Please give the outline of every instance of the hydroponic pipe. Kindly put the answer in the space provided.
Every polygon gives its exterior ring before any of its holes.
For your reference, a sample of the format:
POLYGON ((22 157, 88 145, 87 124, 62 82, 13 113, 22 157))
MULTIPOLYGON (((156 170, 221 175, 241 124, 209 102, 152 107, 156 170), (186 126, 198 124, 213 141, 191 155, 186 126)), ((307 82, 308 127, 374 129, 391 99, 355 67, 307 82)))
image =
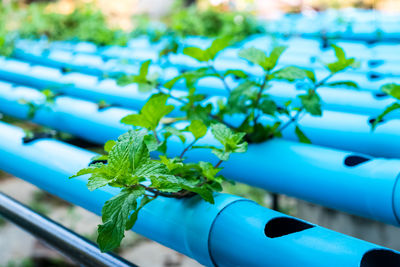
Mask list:
POLYGON ((65 256, 71 259, 78 264, 89 267, 134 267, 135 265, 127 261, 112 253, 101 253, 98 247, 90 241, 80 236, 54 221, 37 213, 21 203, 0 192, 0 215, 4 218, 15 224, 58 251, 65 256))
MULTIPOLYGON (((215 194, 216 204, 212 205, 195 197, 182 200, 160 197, 143 208, 133 229, 134 231, 193 258, 207 266, 270 266, 285 267, 300 263, 310 267, 317 266, 363 266, 396 266, 400 261, 400 255, 395 251, 347 236, 262 207, 248 200, 230 195, 215 194)), ((35 185, 70 202, 83 207, 99 215, 104 202, 119 191, 108 187, 90 192, 86 187, 87 178, 83 177, 69 181, 68 176, 87 165, 95 154, 54 140, 37 140, 28 144, 21 143, 24 132, 20 129, 0 122, 0 169, 22 178, 35 185)))
MULTIPOLYGON (((40 88, 54 88, 66 94, 94 101, 106 100, 107 102, 135 109, 140 109, 149 97, 150 93, 140 93, 136 84, 132 84, 127 86, 118 86, 115 80, 107 79, 100 81, 97 77, 78 73, 61 74, 60 70, 41 66, 40 65, 32 66, 26 63, 20 61, 3 59, 0 63, 0 79, 40 88)), ((319 90, 322 100, 324 109, 341 111, 353 113, 365 114, 377 117, 388 105, 392 104, 395 100, 389 96, 367 92, 355 91, 355 90, 320 88, 319 90)), ((275 100, 283 102, 294 99, 304 90, 297 90, 295 86, 285 83, 276 83, 267 91, 275 100)), ((197 86, 199 93, 222 95, 226 94, 222 82, 215 78, 209 77, 200 80, 197 86)), ((388 117, 396 118, 400 116, 400 111, 394 111, 388 117)), ((176 90, 172 93, 178 97, 184 93, 176 90)), ((176 100, 170 99, 170 104, 176 104, 176 100)), ((180 115, 179 110, 175 110, 174 115, 180 115)), ((230 84, 235 85, 236 81, 228 81, 230 84)))
MULTIPOLYGON (((396 119, 382 122, 374 132, 371 131, 371 117, 363 115, 329 111, 324 111, 323 116, 319 117, 308 115, 301 117, 298 122, 301 128, 314 144, 368 154, 373 156, 395 158, 400 158, 400 145, 398 141, 400 136, 400 120, 396 119)), ((136 111, 115 107, 100 109, 95 103, 65 96, 56 97, 55 103, 49 107, 39 109, 33 119, 37 123, 70 133, 92 142, 103 143, 110 139, 114 138, 131 128, 118 122, 121 118, 136 111)), ((12 84, 0 82, 0 112, 26 120, 29 107, 21 102, 21 100, 39 105, 44 102, 44 95, 32 88, 12 86, 12 84)), ((298 140, 292 125, 283 132, 284 139, 298 140)), ((232 123, 237 121, 232 119, 232 123)))
MULTIPOLYGON (((247 153, 235 155, 224 167, 223 173, 231 179, 279 193, 290 195, 339 210, 397 225, 399 224, 398 215, 400 211, 399 201, 394 201, 400 193, 397 181, 400 171, 400 160, 392 160, 373 158, 363 155, 282 140, 276 139, 263 143, 250 145, 247 153)), ((118 108, 109 108, 103 111, 99 111, 94 103, 79 101, 66 97, 61 97, 56 100, 56 104, 52 111, 45 109, 39 110, 34 120, 39 123, 61 130, 66 131, 91 141, 102 143, 110 139, 115 139, 128 129, 118 121, 131 111, 118 108)), ((345 145, 358 150, 358 139, 377 145, 373 146, 361 144, 361 149, 375 149, 381 146, 385 141, 387 151, 400 151, 396 147, 399 122, 376 129, 382 138, 376 139, 366 128, 366 132, 352 135, 352 140, 346 140, 346 135, 332 125, 321 122, 321 134, 325 133, 333 139, 338 137, 338 146, 345 145), (387 133, 394 130, 391 135, 387 133)), ((11 114, 16 114, 24 118, 28 108, 18 103, 15 97, 1 98, 0 105, 11 114)), ((363 120, 359 121, 353 116, 350 126, 346 124, 347 114, 328 113, 328 123, 339 117, 344 118, 336 122, 346 122, 342 126, 351 127, 363 126, 363 120)), ((319 136, 315 123, 310 118, 306 118, 305 123, 301 125, 302 129, 311 134, 311 138, 320 138, 326 142, 329 138, 319 136), (307 126, 307 119, 309 124, 310 130, 307 126)), ((194 150, 187 154, 191 160, 197 161, 206 158, 212 160, 214 156, 201 150, 194 150)), ((183 147, 178 139, 170 139, 169 150, 170 155, 179 155, 183 147)), ((9 97, 14 92, 18 95, 22 95, 40 98, 40 94, 33 90, 21 89, 9 89, 9 97)), ((209 134, 204 143, 218 145, 209 134)), ((355 128, 349 128, 350 133, 355 128)), ((382 154, 386 149, 382 148, 382 154)))
MULTIPOLYGON (((64 74, 58 69, 41 66, 40 65, 32 66, 28 63, 15 60, 6 60, 4 58, 0 60, 0 79, 40 88, 45 89, 52 89, 58 92, 98 102, 104 100, 109 103, 135 109, 140 109, 151 94, 151 92, 139 92, 138 84, 132 84, 125 86, 117 86, 115 79, 104 79, 102 80, 97 77, 74 72, 64 74)), ((170 105, 179 103, 173 99, 168 99, 170 105)), ((173 93, 178 97, 183 93, 177 91, 173 93)), ((181 115, 177 109, 175 115, 181 115)))
MULTIPOLYGON (((132 73, 132 67, 128 64, 123 64, 117 60, 113 59, 109 60, 104 60, 104 56, 98 55, 90 55, 79 53, 74 53, 69 51, 51 50, 39 53, 30 49, 26 50, 18 49, 14 53, 15 57, 23 60, 54 67, 67 68, 88 74, 101 76, 105 74, 112 74, 124 72, 127 73, 132 73)), ((380 88, 381 85, 394 82, 399 82, 399 79, 392 77, 386 77, 386 74, 382 73, 370 74, 373 70, 366 66, 361 73, 360 69, 354 70, 350 70, 345 73, 338 73, 331 81, 353 80, 363 89, 375 91, 380 88)), ((262 69, 238 57, 234 58, 224 58, 218 57, 215 62, 215 68, 222 72, 235 66, 236 69, 242 69, 254 75, 261 76, 263 75, 262 69)), ((323 70, 323 66, 311 58, 307 60, 299 60, 297 56, 291 57, 285 53, 279 63, 278 68, 293 64, 317 70, 317 76, 325 77, 330 73, 323 70)), ((207 66, 199 62, 194 59, 182 54, 171 54, 168 61, 171 65, 180 69, 196 68, 207 66)), ((126 59, 134 60, 137 64, 142 61, 151 59, 156 63, 158 59, 158 52, 151 50, 147 51, 141 51, 131 52, 126 59)), ((323 60, 328 62, 336 59, 332 56, 326 55, 323 60)), ((368 65, 365 61, 363 66, 368 65)))

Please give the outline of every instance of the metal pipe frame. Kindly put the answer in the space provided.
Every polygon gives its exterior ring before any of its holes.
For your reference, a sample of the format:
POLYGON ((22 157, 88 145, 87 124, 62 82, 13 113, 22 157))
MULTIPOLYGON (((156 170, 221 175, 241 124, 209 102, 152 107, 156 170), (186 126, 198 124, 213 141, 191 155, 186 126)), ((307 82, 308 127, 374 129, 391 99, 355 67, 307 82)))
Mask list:
POLYGON ((32 235, 41 240, 51 247, 80 265, 91 267, 134 267, 135 265, 112 253, 101 253, 97 246, 97 245, 73 232, 58 223, 35 212, 23 204, 0 192, 0 215, 4 218, 15 224, 32 235))

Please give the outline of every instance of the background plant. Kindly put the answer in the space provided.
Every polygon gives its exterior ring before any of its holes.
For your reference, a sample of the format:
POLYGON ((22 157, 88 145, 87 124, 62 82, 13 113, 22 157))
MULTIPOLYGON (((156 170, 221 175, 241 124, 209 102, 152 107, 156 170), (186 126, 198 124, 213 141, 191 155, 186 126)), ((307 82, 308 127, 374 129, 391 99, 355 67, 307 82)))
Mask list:
POLYGON ((162 81, 162 75, 155 75, 149 72, 150 61, 143 62, 138 75, 125 75, 119 78, 119 84, 123 85, 136 82, 141 92, 148 92, 154 89, 168 95, 179 103, 179 109, 187 120, 200 120, 206 125, 217 122, 225 124, 236 132, 244 132, 246 141, 253 143, 262 142, 272 138, 282 136, 282 131, 292 124, 295 124, 295 132, 301 142, 310 142, 297 123, 300 117, 307 113, 316 116, 322 116, 321 99, 317 92, 320 87, 333 87, 342 86, 358 88, 357 84, 351 81, 340 81, 330 82, 331 78, 349 68, 354 68, 358 66, 358 62, 353 58, 347 57, 342 49, 336 45, 332 45, 337 59, 333 62, 323 64, 329 72, 325 77, 318 80, 313 70, 294 66, 289 66, 278 68, 279 57, 285 52, 286 46, 276 46, 268 54, 261 50, 253 47, 241 50, 239 56, 260 67, 264 73, 260 78, 239 69, 229 69, 222 73, 215 69, 214 62, 219 52, 229 46, 232 42, 231 38, 223 37, 214 40, 208 48, 188 47, 184 48, 183 53, 203 63, 204 66, 193 70, 187 71, 167 81, 162 81), (277 81, 282 81, 290 83, 301 82, 302 87, 306 92, 297 96, 297 100, 293 99, 284 103, 277 103, 268 93, 268 89, 277 81), (228 97, 222 97, 216 101, 210 101, 211 97, 197 92, 197 82, 204 77, 214 77, 222 81, 228 97), (178 97, 174 96, 174 87, 183 80, 187 88, 186 95, 178 97), (234 87, 228 81, 233 75, 236 80, 234 87))
POLYGON ((400 109, 400 85, 395 83, 388 83, 390 84, 386 84, 381 87, 381 91, 387 94, 395 99, 397 101, 392 104, 386 107, 384 111, 374 119, 373 120, 371 126, 372 130, 373 130, 377 127, 379 123, 384 121, 385 117, 396 110, 400 109))

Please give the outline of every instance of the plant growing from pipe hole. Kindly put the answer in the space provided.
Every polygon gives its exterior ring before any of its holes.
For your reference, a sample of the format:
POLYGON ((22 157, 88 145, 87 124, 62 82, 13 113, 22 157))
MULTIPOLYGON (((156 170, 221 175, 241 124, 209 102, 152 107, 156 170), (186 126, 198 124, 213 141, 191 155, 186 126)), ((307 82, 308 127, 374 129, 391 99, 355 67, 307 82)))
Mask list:
POLYGON ((219 173, 222 162, 228 160, 232 153, 244 153, 247 148, 247 143, 243 141, 244 133, 236 133, 223 124, 211 124, 210 128, 213 136, 221 143, 221 147, 203 146, 196 146, 197 142, 205 136, 208 130, 207 126, 200 120, 192 120, 186 128, 179 130, 173 126, 161 124, 161 120, 173 110, 174 106, 166 104, 169 95, 159 93, 152 96, 138 114, 129 115, 121 120, 125 123, 133 125, 134 129, 122 135, 116 140, 110 140, 105 144, 104 149, 107 154, 96 157, 90 166, 79 171, 73 177, 89 174, 88 187, 91 191, 107 185, 121 189, 120 193, 106 202, 102 210, 102 218, 103 224, 99 226, 97 241, 102 251, 108 251, 117 248, 124 236, 125 231, 131 229, 134 225, 142 208, 159 196, 180 199, 198 195, 204 200, 210 203, 214 203, 213 192, 222 190, 221 184, 225 179, 219 173), (214 164, 204 161, 196 162, 185 162, 185 155, 190 149, 210 149, 220 160, 214 164), (173 136, 179 138, 185 145, 179 157, 168 157, 167 152, 167 140, 173 136), (185 132, 191 133, 192 140, 187 144, 185 132), (152 159, 149 154, 156 151, 159 155, 157 159, 152 159))
MULTIPOLYGON (((152 95, 138 114, 132 114, 122 118, 121 122, 133 126, 134 129, 122 135, 116 140, 108 141, 103 148, 107 154, 96 157, 89 167, 81 170, 74 176, 89 175, 88 188, 92 190, 108 185, 121 188, 121 192, 116 196, 105 203, 102 212, 103 224, 98 227, 99 236, 97 240, 102 251, 108 251, 118 247, 124 235, 125 230, 132 228, 138 218, 138 214, 143 207, 159 196, 177 198, 184 198, 198 195, 207 202, 213 203, 213 192, 222 190, 221 184, 225 179, 218 174, 221 169, 222 162, 228 160, 232 153, 244 153, 247 148, 247 140, 251 142, 262 142, 276 136, 281 136, 280 132, 292 123, 297 123, 298 118, 306 112, 316 115, 322 115, 320 99, 316 91, 320 86, 336 86, 341 83, 327 83, 334 74, 356 65, 355 59, 346 57, 342 49, 334 45, 337 61, 325 65, 331 73, 321 81, 317 81, 313 71, 293 66, 276 69, 277 62, 285 47, 275 47, 269 55, 260 50, 253 48, 242 50, 239 55, 264 69, 264 77, 260 80, 249 75, 245 71, 233 69, 221 74, 213 66, 213 61, 219 52, 230 44, 230 40, 226 38, 217 39, 205 50, 194 47, 185 48, 184 53, 202 62, 207 62, 207 67, 184 73, 162 84, 158 76, 149 74, 150 60, 142 64, 138 75, 123 76, 119 80, 120 84, 137 83, 141 92, 147 92, 156 88, 158 92, 152 95), (309 81, 310 87, 305 95, 299 95, 301 106, 292 106, 290 101, 280 108, 265 92, 271 80, 285 80, 291 82, 305 79, 309 81), (218 107, 204 103, 208 96, 196 93, 196 82, 201 78, 210 76, 220 78, 229 94, 227 101, 218 101, 218 107), (219 159, 217 163, 205 162, 185 162, 185 154, 192 149, 210 149, 219 159), (184 146, 180 156, 170 157, 167 153, 167 140, 173 136, 180 139, 184 146), (171 119, 166 123, 160 123, 175 107, 166 103, 171 98, 180 102, 179 109, 185 113, 184 118, 171 119), (184 79, 189 90, 184 97, 176 98, 171 91, 177 81, 184 79), (209 130, 222 146, 218 147, 207 144, 198 145, 198 141, 204 137, 209 130), (242 114, 244 119, 239 126, 234 126, 227 122, 227 117, 233 114, 242 114), (240 82, 237 88, 230 88, 224 79, 231 75, 239 76, 240 82), (272 116, 276 121, 271 125, 261 124, 261 116, 272 116), (190 124, 181 130, 174 126, 174 121, 185 120, 190 124), (289 119, 285 124, 280 120, 278 115, 287 115, 289 119), (155 151, 159 154, 158 158, 151 158, 150 153, 155 151), (186 132, 191 133, 191 141, 187 140, 186 132)), ((297 125, 296 132, 301 142, 310 142, 297 125)))
POLYGON ((238 56, 260 67, 264 73, 262 77, 255 77, 248 74, 245 70, 237 69, 230 69, 222 73, 217 71, 214 66, 214 62, 219 52, 228 47, 232 43, 230 38, 224 37, 214 40, 206 50, 196 47, 187 47, 183 49, 183 53, 205 64, 207 66, 185 72, 167 81, 162 81, 159 74, 149 73, 150 60, 143 62, 138 75, 123 75, 117 80, 120 85, 134 83, 138 84, 139 92, 149 92, 155 88, 160 93, 166 94, 180 103, 180 110, 184 113, 187 120, 201 119, 206 126, 216 122, 225 124, 234 131, 246 133, 245 140, 251 143, 263 142, 274 137, 280 137, 283 131, 291 125, 295 124, 295 133, 300 141, 307 143, 311 142, 302 131, 297 122, 306 113, 316 116, 322 116, 321 101, 317 89, 321 87, 334 87, 341 86, 358 88, 357 84, 351 81, 343 81, 329 82, 330 79, 338 73, 350 68, 356 68, 359 63, 353 58, 346 57, 344 50, 332 44, 336 57, 336 61, 324 64, 329 74, 318 81, 313 70, 295 66, 277 67, 279 59, 287 47, 281 46, 275 46, 269 54, 254 47, 241 50, 238 56), (268 90, 274 81, 302 82, 302 87, 306 89, 306 93, 299 95, 297 101, 299 105, 290 100, 280 105, 268 95, 268 90), (196 83, 201 79, 206 77, 215 77, 221 80, 228 95, 226 98, 221 97, 215 105, 209 102, 211 96, 196 93, 196 83), (172 90, 181 79, 185 82, 187 89, 186 96, 175 97, 172 90), (237 86, 233 87, 226 81, 233 76, 237 78, 237 86), (232 116, 241 117, 241 121, 232 122, 232 116), (268 117, 268 124, 264 121, 268 117))
POLYGON ((381 114, 376 117, 372 122, 371 127, 372 130, 375 130, 379 123, 383 121, 386 116, 396 110, 400 109, 400 84, 392 83, 388 83, 390 84, 386 84, 381 87, 381 91, 388 95, 389 95, 395 99, 396 99, 396 102, 386 107, 381 114))

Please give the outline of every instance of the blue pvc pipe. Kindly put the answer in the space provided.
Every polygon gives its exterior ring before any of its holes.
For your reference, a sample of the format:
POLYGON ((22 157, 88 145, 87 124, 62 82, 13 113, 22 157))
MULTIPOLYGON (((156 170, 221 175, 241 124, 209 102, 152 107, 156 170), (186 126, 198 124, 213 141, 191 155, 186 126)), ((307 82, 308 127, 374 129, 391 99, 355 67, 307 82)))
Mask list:
MULTIPOLYGON (((110 74, 124 72, 126 73, 137 72, 138 66, 133 68, 121 63, 114 59, 110 60, 103 60, 104 55, 91 55, 75 53, 70 51, 56 50, 52 49, 48 51, 38 52, 29 48, 21 49, 16 49, 14 54, 17 58, 54 67, 65 67, 84 72, 88 74, 97 75, 110 74)), ((361 69, 354 70, 350 70, 345 73, 337 74, 331 81, 353 80, 359 84, 361 88, 369 90, 378 90, 382 84, 394 82, 400 82, 399 78, 389 77, 384 73, 376 73, 382 78, 376 79, 369 79, 368 72, 379 72, 379 69, 371 69, 364 60, 361 69)), ((215 68, 222 72, 232 68, 243 69, 254 75, 258 76, 263 74, 261 68, 250 64, 246 61, 237 57, 237 53, 232 57, 227 57, 223 54, 232 54, 230 49, 227 53, 222 52, 215 62, 215 68)), ((278 68, 293 64, 309 68, 316 69, 318 76, 325 77, 328 73, 323 68, 322 64, 315 61, 316 56, 310 57, 309 59, 299 58, 297 53, 293 52, 290 48, 283 55, 279 62, 278 68)), ((144 50, 132 51, 128 49, 117 58, 134 60, 138 63, 145 60, 151 59, 156 63, 158 59, 158 52, 150 49, 144 50)), ((206 65, 182 54, 171 54, 168 61, 174 66, 183 69, 206 66, 206 65)), ((328 62, 334 60, 333 52, 323 56, 320 60, 328 62)), ((238 49, 233 50, 238 52, 238 49)))
MULTIPOLYGON (((96 102, 104 100, 111 104, 123 106, 134 109, 140 109, 145 104, 147 100, 153 92, 140 93, 137 84, 132 84, 125 86, 118 86, 115 80, 111 79, 105 79, 101 80, 97 77, 74 72, 64 74, 58 69, 46 67, 38 65, 31 65, 27 63, 15 60, 10 60, 2 59, 0 62, 0 78, 5 80, 39 88, 45 89, 49 88, 65 94, 91 100, 96 102)), ((169 99, 169 104, 177 104, 177 100, 169 99)), ((172 114, 177 115, 181 114, 178 110, 174 110, 172 114)), ((183 94, 177 91, 173 93, 178 97, 183 94)))
MULTIPOLYGON (((229 162, 224 163, 223 173, 231 179, 276 192, 282 193, 362 216, 398 225, 399 221, 397 216, 400 212, 399 202, 393 202, 400 190, 397 184, 400 171, 400 160, 392 160, 373 158, 353 153, 275 139, 265 143, 250 145, 247 153, 233 155, 229 162), (355 164, 359 156, 367 161, 355 164)), ((60 130, 64 130, 91 141, 102 143, 110 139, 115 139, 128 128, 118 122, 124 116, 131 111, 117 108, 110 108, 99 112, 94 104, 65 97, 59 97, 53 110, 40 110, 35 118, 35 121, 60 130)), ((321 129, 316 128, 315 123, 310 117, 300 122, 303 130, 313 138, 326 142, 330 138, 338 138, 338 146, 358 144, 359 140, 380 145, 384 142, 388 149, 394 148, 396 144, 396 129, 399 129, 399 121, 394 122, 393 127, 382 127, 377 138, 368 133, 367 126, 363 126, 366 131, 347 135, 353 139, 346 139, 346 134, 337 130, 332 130, 332 125, 328 126, 334 119, 352 117, 345 114, 335 113, 328 113, 327 121, 322 123, 321 129), (327 137, 318 137, 325 133, 327 137)), ((10 114, 17 114, 22 117, 26 114, 27 108, 17 102, 18 96, 27 95, 32 95, 32 99, 39 99, 40 95, 34 90, 6 88, 0 91, 0 107, 10 114)), ((186 153, 191 160, 196 161, 206 158, 216 162, 215 156, 208 151, 194 150, 186 153)), ((174 155, 179 155, 183 147, 180 141, 172 138, 169 144, 169 154, 174 155)), ((346 127, 356 127, 364 124, 363 117, 359 121, 355 115, 346 127)), ((201 142, 218 145, 210 134, 201 142)), ((363 149, 375 149, 375 146, 369 146, 361 143, 363 149)))
MULTIPOLYGON (((371 131, 370 116, 330 111, 324 111, 323 116, 319 117, 308 115, 301 117, 298 123, 313 144, 367 154, 380 157, 400 158, 400 145, 398 141, 400 133, 400 120, 396 119, 382 122, 374 132, 371 131)), ((117 137, 129 128, 119 122, 121 118, 137 111, 116 107, 111 107, 100 111, 95 103, 64 96, 56 98, 55 103, 50 109, 42 108, 35 114, 34 121, 62 131, 68 132, 85 139, 95 142, 103 143, 108 140, 117 137), (75 128, 77 124, 82 126, 75 128)), ((20 102, 21 99, 38 104, 44 103, 44 96, 35 89, 24 87, 16 87, 11 84, 2 82, 0 86, 0 111, 25 120, 28 112, 28 107, 20 102)), ((297 140, 294 130, 293 125, 283 131, 284 139, 297 140)), ((232 118, 231 123, 235 123, 236 118, 232 118)), ((268 124, 268 118, 264 118, 268 124)))
MULTIPOLYGON (((45 67, 38 65, 32 66, 26 63, 20 61, 3 59, 0 65, 0 79, 40 88, 56 88, 65 94, 95 101, 105 100, 110 103, 119 105, 134 109, 140 109, 149 97, 150 93, 140 93, 136 84, 121 87, 116 84, 115 80, 107 79, 100 81, 97 77, 78 73, 69 73, 64 75, 57 69, 45 67)), ((322 99, 324 109, 377 116, 389 105, 395 101, 393 98, 372 93, 352 90, 342 89, 320 88, 319 91, 322 99)), ((284 102, 295 99, 296 96, 304 92, 304 90, 298 90, 294 85, 275 82, 272 87, 267 92, 274 99, 279 102, 284 102)), ((203 93, 213 95, 225 95, 226 93, 220 80, 213 77, 200 79, 197 85, 199 93, 203 93)), ((399 118, 400 112, 396 111, 388 115, 393 118, 399 118)), ((174 91, 174 95, 179 97, 184 92, 174 91)), ((170 104, 176 104, 176 100, 170 99, 170 104)), ((237 83, 234 81, 227 82, 233 86, 237 83)), ((179 111, 175 110, 173 115, 179 115, 179 111)), ((183 83, 181 83, 179 88, 184 89, 183 83)))
MULTIPOLYGON (((371 250, 378 253, 378 259, 388 254, 392 257, 390 266, 395 266, 400 260, 400 256, 397 252, 363 241, 343 235, 261 207, 253 202, 234 196, 219 194, 215 196, 216 204, 212 205, 200 200, 196 197, 184 200, 159 198, 143 208, 133 230, 147 237, 197 260, 207 266, 285 266, 293 266, 294 262, 301 262, 309 266, 360 266, 360 262, 374 263, 377 259, 366 259, 371 250), (275 223, 286 222, 277 228, 275 223)), ((99 215, 103 203, 119 191, 114 188, 107 187, 90 192, 86 187, 87 178, 83 177, 67 180, 69 176, 89 163, 93 153, 53 140, 38 140, 28 144, 22 144, 23 130, 0 122, 0 155, 3 160, 0 163, 0 168, 70 202, 83 207, 99 215)))

